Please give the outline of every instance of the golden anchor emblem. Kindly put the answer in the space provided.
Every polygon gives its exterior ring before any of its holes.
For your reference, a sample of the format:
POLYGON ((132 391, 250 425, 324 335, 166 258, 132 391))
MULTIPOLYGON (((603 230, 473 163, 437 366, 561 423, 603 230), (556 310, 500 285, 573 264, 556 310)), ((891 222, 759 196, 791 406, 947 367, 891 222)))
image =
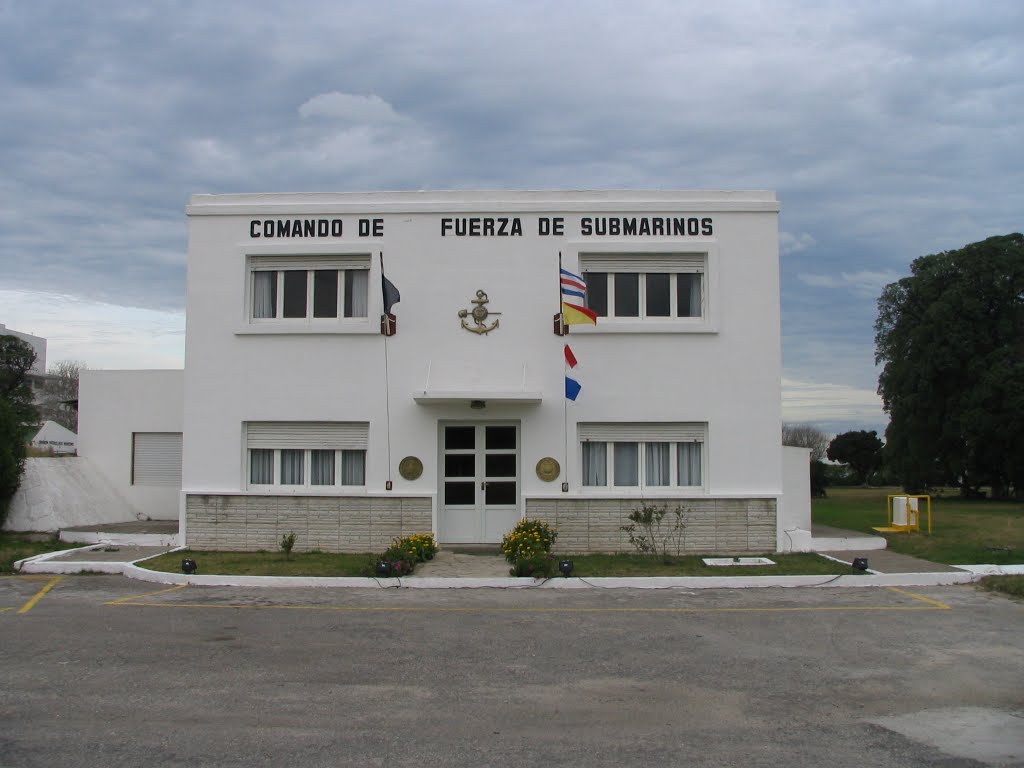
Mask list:
POLYGON ((487 295, 483 290, 476 290, 476 298, 470 301, 475 305, 472 310, 462 309, 458 312, 462 328, 477 334, 487 334, 499 327, 499 320, 495 319, 491 325, 487 325, 487 319, 492 315, 498 315, 502 313, 489 311, 485 305, 490 301, 487 295), (467 318, 471 317, 476 326, 467 325, 467 318))

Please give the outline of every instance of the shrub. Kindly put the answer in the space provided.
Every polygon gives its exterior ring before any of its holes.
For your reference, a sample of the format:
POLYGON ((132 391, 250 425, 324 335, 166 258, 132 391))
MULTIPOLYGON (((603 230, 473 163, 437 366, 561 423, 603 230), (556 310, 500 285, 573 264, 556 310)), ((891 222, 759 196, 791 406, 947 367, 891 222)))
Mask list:
POLYGON ((437 551, 437 544, 432 534, 416 534, 411 536, 396 540, 396 543, 400 543, 404 548, 412 554, 417 562, 424 562, 428 560, 432 560, 437 551))
POLYGON ((408 537, 396 537, 386 551, 378 557, 373 559, 372 565, 375 572, 377 562, 383 561, 389 563, 391 570, 391 575, 396 577, 411 575, 417 563, 432 559, 437 551, 437 544, 432 534, 416 534, 408 537))
POLYGON ((280 543, 280 547, 284 554, 286 559, 289 559, 296 540, 296 534, 292 532, 285 535, 284 534, 280 543))
POLYGON ((660 506, 645 501, 641 507, 632 511, 628 516, 630 523, 619 528, 628 534, 630 542, 639 553, 667 558, 671 554, 678 555, 682 554, 683 544, 684 521, 686 510, 678 504, 671 511, 664 503, 660 506))
POLYGON ((555 568, 556 558, 549 553, 540 553, 530 556, 516 559, 510 571, 510 575, 517 577, 550 578, 555 575, 555 568))
POLYGON ((542 521, 525 518, 503 537, 501 550, 507 561, 513 565, 511 573, 516 576, 533 576, 540 577, 553 575, 553 559, 549 554, 558 532, 542 521))

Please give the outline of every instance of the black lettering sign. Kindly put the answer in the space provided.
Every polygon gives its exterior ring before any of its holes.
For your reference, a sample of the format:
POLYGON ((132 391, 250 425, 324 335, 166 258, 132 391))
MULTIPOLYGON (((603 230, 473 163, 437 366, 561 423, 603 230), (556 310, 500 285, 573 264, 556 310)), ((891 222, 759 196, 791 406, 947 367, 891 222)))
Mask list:
POLYGON ((541 216, 538 220, 538 234, 541 236, 555 236, 564 235, 564 218, 560 217, 556 217, 550 218, 541 216))
MULTIPOLYGON (((702 218, 692 217, 583 217, 580 221, 580 235, 585 236, 665 236, 684 237, 707 236, 713 235, 713 219, 709 217, 702 218)), ((539 226, 540 234, 545 234, 545 219, 541 219, 539 226)))
POLYGON ((451 235, 459 237, 523 236, 522 219, 502 217, 460 217, 458 218, 442 218, 440 222, 442 238, 451 235))
POLYGON ((341 237, 343 233, 343 219, 267 219, 263 220, 250 220, 249 231, 250 238, 312 238, 341 237))
POLYGON ((383 219, 359 219, 358 224, 358 231, 359 237, 383 237, 383 219))

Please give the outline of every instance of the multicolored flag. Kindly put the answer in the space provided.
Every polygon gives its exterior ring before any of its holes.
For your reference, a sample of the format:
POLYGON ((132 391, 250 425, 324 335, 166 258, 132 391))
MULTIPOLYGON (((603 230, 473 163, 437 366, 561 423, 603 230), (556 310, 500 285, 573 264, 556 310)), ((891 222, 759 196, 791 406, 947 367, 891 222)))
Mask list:
POLYGON ((586 285, 584 279, 580 276, 570 272, 560 267, 560 283, 561 293, 563 297, 572 297, 581 299, 585 299, 586 285))
POLYGON ((586 293, 586 284, 584 278, 560 267, 560 284, 562 319, 563 325, 586 324, 596 325, 598 315, 594 311, 584 306, 586 293))

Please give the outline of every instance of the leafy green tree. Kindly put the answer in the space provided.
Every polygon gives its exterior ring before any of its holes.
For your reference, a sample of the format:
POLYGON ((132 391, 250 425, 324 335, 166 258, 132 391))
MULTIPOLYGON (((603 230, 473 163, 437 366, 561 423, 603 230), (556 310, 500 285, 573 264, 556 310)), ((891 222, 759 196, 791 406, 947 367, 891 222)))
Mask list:
POLYGON ((957 483, 965 496, 977 493, 980 486, 991 485, 993 497, 1007 497, 1012 489, 1018 498, 1024 498, 1024 235, 1017 233, 991 238, 951 251, 920 257, 911 264, 911 275, 887 286, 880 297, 876 331, 876 362, 883 364, 878 390, 891 421, 886 432, 886 461, 908 489, 919 489, 938 480, 957 483))
POLYGON ((27 431, 36 421, 37 417, 28 376, 37 356, 31 346, 14 336, 2 335, 0 339, 0 525, 6 516, 10 501, 18 487, 23 470, 28 436, 27 431))
POLYGON ((853 472, 857 483, 864 484, 870 475, 881 466, 883 445, 876 431, 850 431, 837 435, 829 444, 827 450, 827 456, 829 460, 848 465, 853 472))
POLYGON ((26 442, 24 428, 9 402, 0 397, 0 526, 6 518, 10 502, 19 485, 26 455, 26 442))

